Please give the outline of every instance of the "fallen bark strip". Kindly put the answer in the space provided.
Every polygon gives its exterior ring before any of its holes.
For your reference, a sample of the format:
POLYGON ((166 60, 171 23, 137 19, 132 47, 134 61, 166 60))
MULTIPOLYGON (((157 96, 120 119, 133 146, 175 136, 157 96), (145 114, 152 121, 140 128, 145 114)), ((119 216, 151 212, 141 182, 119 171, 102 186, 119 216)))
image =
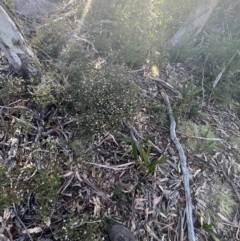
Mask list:
POLYGON ((162 91, 161 90, 161 94, 164 100, 166 106, 170 121, 170 136, 178 151, 180 158, 181 167, 183 175, 183 182, 185 191, 186 207, 187 226, 188 228, 188 240, 191 241, 195 241, 195 237, 193 224, 192 215, 192 205, 190 189, 189 179, 189 174, 186 163, 186 157, 184 153, 184 151, 180 143, 177 138, 175 131, 176 125, 176 123, 174 119, 170 103, 167 95, 162 91))
POLYGON ((160 85, 164 87, 165 88, 166 88, 174 93, 178 96, 181 96, 180 92, 174 89, 174 87, 170 84, 163 80, 159 78, 153 78, 151 77, 150 79, 155 81, 156 82, 160 85))
POLYGON ((40 72, 40 65, 38 60, 31 49, 27 44, 22 33, 19 28, 14 21, 11 15, 7 9, 0 0, 0 48, 8 60, 9 64, 13 67, 14 72, 21 75, 26 78, 29 77, 33 77, 37 76, 40 72))

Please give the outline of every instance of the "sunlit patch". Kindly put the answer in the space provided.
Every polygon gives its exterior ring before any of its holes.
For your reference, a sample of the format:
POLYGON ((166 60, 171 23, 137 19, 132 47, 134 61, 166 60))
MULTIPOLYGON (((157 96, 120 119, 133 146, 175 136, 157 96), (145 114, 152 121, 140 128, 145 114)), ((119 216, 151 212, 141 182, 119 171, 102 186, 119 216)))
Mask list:
MULTIPOLYGON (((88 13, 88 11, 92 3, 92 0, 88 0, 84 10, 83 14, 81 18, 81 22, 84 22, 86 17, 88 13)), ((81 29, 80 30, 81 32, 81 29)))
POLYGON ((151 68, 152 75, 154 76, 158 76, 159 74, 159 70, 157 66, 155 65, 154 64, 151 68))

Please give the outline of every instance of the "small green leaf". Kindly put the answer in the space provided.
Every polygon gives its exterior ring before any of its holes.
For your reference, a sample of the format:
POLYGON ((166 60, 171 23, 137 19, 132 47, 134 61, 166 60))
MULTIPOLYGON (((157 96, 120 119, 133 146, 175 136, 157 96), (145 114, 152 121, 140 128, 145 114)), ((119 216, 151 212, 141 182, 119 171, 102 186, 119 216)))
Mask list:
POLYGON ((205 223, 203 225, 203 229, 208 232, 214 241, 220 241, 217 237, 213 231, 213 228, 216 226, 212 223, 209 224, 205 223))
POLYGON ((146 153, 141 145, 139 145, 138 148, 139 153, 141 158, 145 165, 148 165, 148 155, 147 157, 146 153))
POLYGON ((130 143, 131 143, 131 140, 132 138, 126 135, 121 133, 120 139, 122 139, 122 140, 127 142, 130 143))
POLYGON ((147 149, 147 156, 149 156, 151 151, 152 146, 150 144, 147 149))
POLYGON ((150 137, 147 138, 142 141, 142 143, 146 145, 147 144, 149 144, 150 137))
POLYGON ((151 174, 155 171, 157 165, 162 163, 166 161, 168 158, 167 156, 161 156, 160 158, 148 164, 147 169, 148 167, 148 173, 151 174))
POLYGON ((136 141, 131 138, 129 139, 131 139, 131 143, 133 155, 133 157, 136 161, 138 158, 138 153, 136 141))
POLYGON ((199 89, 193 90, 191 92, 192 97, 193 96, 200 92, 202 92, 202 89, 197 88, 199 89))

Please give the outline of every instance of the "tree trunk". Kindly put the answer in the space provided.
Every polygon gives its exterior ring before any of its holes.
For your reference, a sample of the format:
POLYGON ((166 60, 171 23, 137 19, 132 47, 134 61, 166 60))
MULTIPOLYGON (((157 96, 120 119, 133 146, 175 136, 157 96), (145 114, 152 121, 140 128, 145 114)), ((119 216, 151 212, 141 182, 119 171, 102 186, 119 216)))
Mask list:
POLYGON ((177 47, 181 46, 182 41, 187 37, 189 41, 190 40, 192 39, 198 34, 199 34, 215 8, 219 0, 206 0, 202 2, 195 8, 195 9, 191 11, 188 17, 181 28, 180 28, 171 40, 171 43, 173 47, 177 47))
POLYGON ((15 23, 11 15, 2 3, 0 1, 0 47, 5 56, 8 60, 14 71, 16 73, 24 77, 29 77, 36 76, 40 70, 39 66, 40 66, 38 61, 36 57, 33 52, 27 44, 21 32, 15 23))

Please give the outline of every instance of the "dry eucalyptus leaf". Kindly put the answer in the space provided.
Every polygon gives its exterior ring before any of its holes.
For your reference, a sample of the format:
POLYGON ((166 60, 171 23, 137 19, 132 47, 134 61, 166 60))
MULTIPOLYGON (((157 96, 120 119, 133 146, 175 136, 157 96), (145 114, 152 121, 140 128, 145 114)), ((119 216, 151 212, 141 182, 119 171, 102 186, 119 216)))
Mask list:
MULTIPOLYGON (((38 227, 33 228, 27 229, 29 233, 38 233, 42 232, 42 228, 38 227)), ((27 233, 26 229, 25 231, 24 229, 23 233, 27 233)))

